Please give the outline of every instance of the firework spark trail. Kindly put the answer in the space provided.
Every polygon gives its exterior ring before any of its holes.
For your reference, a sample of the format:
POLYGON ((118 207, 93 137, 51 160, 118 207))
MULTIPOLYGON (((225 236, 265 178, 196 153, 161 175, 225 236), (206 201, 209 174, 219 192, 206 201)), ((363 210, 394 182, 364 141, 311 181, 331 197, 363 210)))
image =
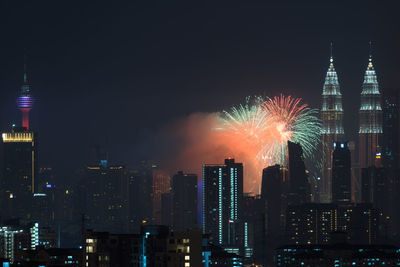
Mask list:
POLYGON ((253 184, 259 188, 262 169, 273 164, 278 164, 286 166, 287 160, 287 140, 301 144, 303 148, 305 157, 312 157, 319 143, 319 137, 321 124, 317 116, 318 110, 308 108, 307 104, 301 104, 301 99, 288 96, 281 95, 278 97, 262 99, 261 97, 247 98, 245 104, 231 108, 231 111, 224 111, 221 118, 222 125, 219 129, 229 139, 236 138, 236 142, 245 143, 241 146, 248 146, 248 152, 253 159, 251 165, 256 169, 257 177, 252 181, 247 181, 247 184, 253 184))
MULTIPOLYGON (((285 97, 282 93, 279 97, 269 98, 262 104, 272 118, 272 121, 276 122, 277 126, 276 126, 281 135, 282 145, 281 151, 286 152, 287 141, 289 140, 293 142, 298 143, 303 147, 305 157, 311 157, 316 149, 320 140, 320 129, 321 125, 317 116, 318 112, 317 110, 308 108, 306 104, 301 104, 301 98, 297 98, 295 99, 290 96, 285 97)), ((285 165, 286 155, 280 155, 281 160, 276 162, 276 163, 285 165)))

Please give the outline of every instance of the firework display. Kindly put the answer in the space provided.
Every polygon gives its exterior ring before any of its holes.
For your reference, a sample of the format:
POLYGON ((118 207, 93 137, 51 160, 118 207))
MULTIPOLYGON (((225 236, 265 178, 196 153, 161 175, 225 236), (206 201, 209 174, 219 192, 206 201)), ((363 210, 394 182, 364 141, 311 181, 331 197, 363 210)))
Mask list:
POLYGON ((305 157, 311 157, 319 144, 321 124, 317 116, 319 112, 315 109, 310 109, 306 104, 302 104, 300 98, 294 98, 288 96, 282 95, 272 98, 248 97, 245 104, 237 107, 232 107, 230 111, 223 111, 221 118, 221 125, 218 130, 230 138, 235 138, 245 144, 254 157, 253 166, 258 169, 256 173, 261 173, 262 169, 270 165, 279 164, 286 167, 287 161, 287 141, 298 143, 303 147, 305 157))

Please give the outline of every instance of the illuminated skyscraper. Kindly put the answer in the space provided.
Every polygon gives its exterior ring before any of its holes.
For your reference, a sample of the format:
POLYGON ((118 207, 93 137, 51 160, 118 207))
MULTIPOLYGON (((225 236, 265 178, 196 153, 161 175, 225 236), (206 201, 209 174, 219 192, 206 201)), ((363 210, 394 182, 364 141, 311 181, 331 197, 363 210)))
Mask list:
POLYGON ((333 64, 333 58, 331 53, 330 61, 330 65, 326 75, 325 82, 323 87, 322 100, 321 117, 323 125, 321 133, 322 155, 322 182, 321 195, 320 197, 322 202, 329 202, 331 193, 332 180, 331 176, 332 162, 333 142, 342 140, 344 135, 343 120, 342 95, 341 94, 337 74, 333 64))
POLYGON ((203 232, 210 234, 210 242, 217 245, 221 245, 227 247, 234 247, 241 248, 241 233, 243 232, 241 228, 241 211, 243 195, 243 167, 242 163, 235 163, 234 159, 228 158, 223 165, 203 165, 203 232))
POLYGON ((4 155, 4 169, 3 176, 1 180, 1 186, 2 214, 3 218, 20 218, 27 221, 31 218, 30 209, 33 195, 36 191, 37 184, 36 180, 38 168, 37 165, 37 147, 36 136, 34 132, 28 131, 24 128, 13 127, 11 131, 2 134, 4 155))
POLYGON ((381 97, 376 74, 372 62, 372 58, 370 54, 369 63, 364 78, 361 95, 361 104, 359 114, 360 125, 359 130, 359 152, 360 168, 365 168, 372 166, 380 167, 381 163, 381 156, 380 139, 383 132, 382 129, 382 118, 381 97))

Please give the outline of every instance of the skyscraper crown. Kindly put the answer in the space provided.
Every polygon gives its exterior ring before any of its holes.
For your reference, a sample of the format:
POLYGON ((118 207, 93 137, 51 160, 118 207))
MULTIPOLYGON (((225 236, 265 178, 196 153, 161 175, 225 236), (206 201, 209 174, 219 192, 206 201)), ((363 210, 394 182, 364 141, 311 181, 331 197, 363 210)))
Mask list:
POLYGON ((323 88, 323 95, 341 95, 340 90, 337 73, 336 72, 335 67, 334 69, 333 58, 331 54, 330 60, 330 64, 328 69, 327 72, 323 88))
POLYGON ((380 94, 379 89, 378 80, 377 82, 377 77, 372 61, 372 56, 369 57, 369 61, 364 77, 362 94, 380 94))

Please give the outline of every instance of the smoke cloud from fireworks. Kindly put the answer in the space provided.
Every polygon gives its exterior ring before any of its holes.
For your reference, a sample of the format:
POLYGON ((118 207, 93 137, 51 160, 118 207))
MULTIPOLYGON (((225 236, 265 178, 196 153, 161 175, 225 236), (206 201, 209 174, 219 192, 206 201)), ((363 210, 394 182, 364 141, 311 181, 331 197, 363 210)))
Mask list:
POLYGON ((270 165, 277 164, 286 165, 286 148, 288 140, 300 143, 303 147, 306 156, 311 155, 319 140, 320 125, 315 111, 300 103, 301 99, 295 99, 281 95, 280 97, 263 99, 259 97, 250 98, 246 99, 246 103, 219 113, 195 113, 170 125, 163 134, 163 138, 167 138, 166 142, 168 154, 165 160, 167 166, 174 167, 171 171, 182 170, 196 173, 201 179, 202 169, 202 164, 222 164, 224 159, 228 157, 234 157, 235 161, 244 163, 244 191, 258 193, 261 185, 262 169, 270 165))

